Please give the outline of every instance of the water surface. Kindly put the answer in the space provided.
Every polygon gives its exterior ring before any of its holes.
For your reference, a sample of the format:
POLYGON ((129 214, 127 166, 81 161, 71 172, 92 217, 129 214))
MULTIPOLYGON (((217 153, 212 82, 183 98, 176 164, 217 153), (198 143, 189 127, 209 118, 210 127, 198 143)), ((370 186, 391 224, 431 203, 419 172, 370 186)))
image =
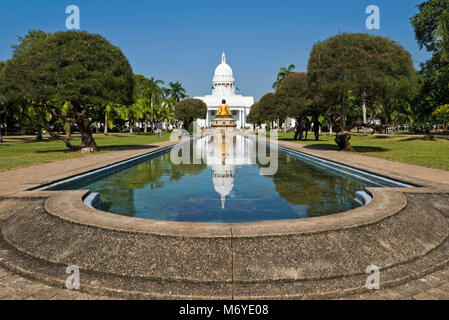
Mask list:
POLYGON ((375 182, 362 181, 318 167, 312 163, 280 151, 278 155, 278 170, 274 175, 264 176, 259 173, 260 165, 258 161, 254 161, 254 141, 240 136, 227 141, 225 145, 217 138, 205 137, 190 148, 190 161, 196 160, 197 164, 174 164, 170 157, 170 151, 155 157, 150 157, 142 163, 112 174, 98 178, 78 181, 60 186, 59 189, 88 189, 101 195, 98 209, 126 216, 160 220, 199 222, 245 222, 313 217, 328 215, 353 209, 361 205, 354 199, 356 191, 362 190, 367 186, 378 186, 375 182), (211 157, 218 161, 212 164, 211 157), (232 158, 231 154, 238 155, 232 158))

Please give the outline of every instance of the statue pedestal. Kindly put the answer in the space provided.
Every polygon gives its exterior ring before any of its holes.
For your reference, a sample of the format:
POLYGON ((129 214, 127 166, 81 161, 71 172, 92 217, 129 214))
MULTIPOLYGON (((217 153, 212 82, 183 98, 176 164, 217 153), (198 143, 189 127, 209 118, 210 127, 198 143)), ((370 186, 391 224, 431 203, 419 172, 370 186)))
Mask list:
POLYGON ((211 121, 211 127, 214 129, 222 131, 228 131, 235 130, 237 126, 237 124, 232 115, 217 115, 214 120, 211 121))

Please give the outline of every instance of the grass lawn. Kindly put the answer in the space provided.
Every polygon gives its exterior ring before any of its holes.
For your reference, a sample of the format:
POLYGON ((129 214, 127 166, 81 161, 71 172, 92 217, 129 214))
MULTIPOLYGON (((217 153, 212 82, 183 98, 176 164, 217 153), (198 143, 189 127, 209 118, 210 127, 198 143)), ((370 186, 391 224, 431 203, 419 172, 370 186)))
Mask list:
MULTIPOLYGON (((71 151, 60 141, 49 139, 45 139, 42 141, 38 141, 34 138, 21 139, 17 138, 12 139, 7 137, 2 144, 0 142, 0 171, 10 170, 10 169, 30 166, 55 161, 87 156, 91 154, 81 154, 80 151, 71 151)), ((138 134, 130 135, 126 134, 103 136, 105 135, 95 135, 95 139, 99 148, 98 153, 134 148, 157 142, 169 140, 171 134, 165 133, 161 139, 156 135, 150 135, 138 134)), ((80 138, 74 138, 72 143, 76 144, 80 142, 80 138)))
MULTIPOLYGON (((352 136, 351 143, 357 153, 369 156, 433 168, 449 170, 449 140, 441 139, 434 141, 425 141, 420 137, 405 137, 371 136, 352 136)), ((338 150, 333 136, 325 135, 321 136, 319 141, 310 140, 315 137, 311 133, 308 141, 296 141, 299 143, 306 144, 307 148, 325 150, 338 150)), ((294 133, 279 133, 279 140, 292 140, 294 133)))

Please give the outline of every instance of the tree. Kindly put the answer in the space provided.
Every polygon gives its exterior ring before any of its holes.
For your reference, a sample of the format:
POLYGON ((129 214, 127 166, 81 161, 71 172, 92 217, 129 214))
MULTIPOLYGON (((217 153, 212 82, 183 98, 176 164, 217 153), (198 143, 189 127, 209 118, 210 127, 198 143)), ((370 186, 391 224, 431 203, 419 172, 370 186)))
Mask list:
POLYGON ((260 109, 258 104, 257 102, 252 105, 249 113, 246 119, 247 122, 253 124, 254 131, 256 126, 257 125, 259 125, 260 126, 264 121, 261 116, 259 110, 260 112, 260 109))
POLYGON ((279 86, 283 79, 284 79, 291 73, 292 73, 295 68, 296 68, 295 65, 292 64, 287 67, 288 68, 283 67, 281 68, 279 73, 278 73, 276 82, 272 85, 273 89, 275 89, 279 86))
POLYGON ((5 94, 3 91, 2 93, 4 73, 3 71, 5 67, 6 63, 1 61, 0 62, 0 142, 3 142, 2 130, 3 128, 2 119, 2 115, 5 114, 6 114, 6 107, 7 107, 5 94))
POLYGON ((447 62, 449 61, 449 12, 445 12, 441 17, 440 22, 436 30, 435 35, 435 36, 441 43, 442 59, 447 62))
POLYGON ((419 121, 424 122, 429 121, 432 116, 432 112, 438 107, 449 102, 449 92, 448 88, 449 78, 449 0, 430 0, 422 3, 417 6, 419 12, 410 19, 415 32, 415 36, 420 48, 425 48, 428 52, 432 52, 432 57, 427 61, 421 65, 421 69, 418 75, 418 87, 414 99, 413 108, 418 117, 419 121))
POLYGON ((447 129, 447 125, 449 122, 449 104, 446 104, 439 107, 433 112, 433 116, 439 121, 443 124, 443 130, 446 131, 447 129))
POLYGON ((148 120, 150 120, 153 124, 157 119, 161 113, 164 91, 161 86, 165 83, 161 80, 156 80, 153 76, 149 79, 141 75, 135 75, 135 80, 136 84, 135 91, 135 100, 140 102, 137 104, 140 106, 143 117, 144 125, 144 132, 147 133, 148 129, 148 120))
POLYGON ((302 139, 302 129, 305 118, 310 114, 312 101, 310 97, 308 78, 306 73, 295 72, 290 74, 284 79, 275 92, 275 104, 277 109, 285 109, 287 116, 295 119, 296 124, 294 140, 302 139))
POLYGON ((178 103, 183 99, 187 97, 186 92, 186 91, 182 86, 182 84, 178 81, 176 82, 170 82, 169 85, 168 91, 170 95, 171 96, 175 99, 176 103, 178 103))
POLYGON ((91 125, 91 119, 100 108, 104 108, 110 102, 127 105, 131 103, 134 84, 132 70, 128 61, 119 48, 112 45, 103 37, 85 32, 57 32, 53 34, 40 31, 31 31, 23 38, 19 38, 19 44, 13 47, 13 56, 6 68, 6 86, 9 101, 25 106, 37 114, 48 113, 52 118, 40 117, 39 121, 26 114, 30 122, 47 130, 51 136, 62 141, 72 150, 78 150, 82 148, 98 148, 92 136, 91 125), (77 125, 81 134, 81 145, 77 146, 72 145, 69 138, 57 135, 50 129, 49 122, 56 119, 73 120, 77 125), (62 106, 65 102, 69 102, 72 106, 68 113, 62 112, 62 106))
POLYGON ((430 52, 437 52, 441 50, 441 40, 435 37, 435 33, 441 23, 446 17, 449 11, 449 0, 429 0, 417 5, 419 12, 410 19, 414 29, 416 39, 421 49, 424 47, 430 52))
POLYGON ((181 101, 175 105, 175 118, 179 121, 183 121, 183 128, 191 133, 193 132, 192 123, 197 119, 205 119, 207 112, 207 106, 202 100, 196 99, 186 99, 181 101))
POLYGON ((360 124, 360 119, 355 111, 364 103, 371 108, 387 101, 392 96, 389 88, 392 84, 412 82, 415 72, 410 54, 400 45, 386 38, 378 36, 373 36, 366 34, 341 34, 314 45, 310 57, 308 65, 308 71, 313 99, 328 108, 326 114, 332 122, 336 133, 335 141, 341 150, 353 151, 349 141, 352 128, 360 124))
POLYGON ((111 102, 107 103, 104 109, 104 134, 108 136, 108 129, 112 129, 114 126, 114 119, 116 115, 120 114, 119 108, 121 108, 121 106, 114 103, 114 102, 111 102))
POLYGON ((411 94, 414 81, 414 75, 397 81, 386 80, 387 82, 384 87, 386 92, 384 92, 379 100, 379 109, 384 117, 386 122, 390 127, 390 132, 393 137, 394 131, 395 121, 402 117, 408 118, 412 114, 410 102, 411 94))
POLYGON ((258 111, 261 119, 265 122, 272 125, 278 118, 278 114, 276 110, 274 95, 273 93, 267 93, 262 97, 258 103, 258 111))
POLYGON ((129 133, 133 133, 134 127, 134 126, 139 120, 143 118, 143 111, 144 107, 143 103, 144 103, 142 99, 139 99, 134 103, 130 105, 123 105, 118 107, 120 108, 117 109, 121 119, 122 119, 126 122, 128 122, 129 128, 129 133))

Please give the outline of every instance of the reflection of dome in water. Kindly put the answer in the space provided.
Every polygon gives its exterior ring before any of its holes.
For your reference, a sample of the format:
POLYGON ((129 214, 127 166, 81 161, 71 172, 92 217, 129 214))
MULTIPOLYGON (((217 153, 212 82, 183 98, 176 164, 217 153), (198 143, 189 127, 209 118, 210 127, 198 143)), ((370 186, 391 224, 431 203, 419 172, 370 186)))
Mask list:
POLYGON ((212 169, 212 178, 215 190, 215 191, 221 195, 221 201, 223 210, 225 208, 225 204, 226 196, 229 195, 233 188, 234 184, 234 167, 227 165, 214 165, 212 169))

